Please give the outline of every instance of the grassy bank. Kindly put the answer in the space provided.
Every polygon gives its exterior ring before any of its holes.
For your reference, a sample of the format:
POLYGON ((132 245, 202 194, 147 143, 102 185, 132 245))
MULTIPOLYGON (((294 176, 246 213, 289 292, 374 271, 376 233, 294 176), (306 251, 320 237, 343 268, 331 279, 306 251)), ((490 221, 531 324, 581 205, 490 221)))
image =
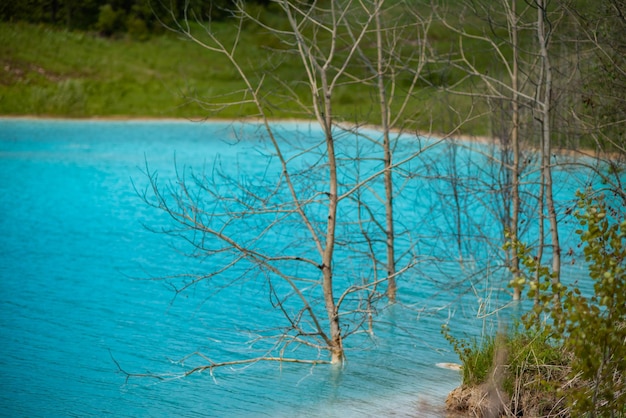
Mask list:
MULTIPOLYGON (((172 117, 193 118, 212 117, 235 118, 256 113, 252 107, 238 106, 215 111, 206 108, 201 101, 232 94, 242 89, 242 83, 228 62, 220 55, 206 50, 174 33, 156 34, 146 41, 134 40, 128 37, 109 39, 87 32, 72 32, 48 26, 19 23, 0 23, 0 114, 66 117, 172 117)), ((282 88, 276 79, 287 80, 294 86, 303 78, 302 69, 296 58, 275 51, 275 41, 267 34, 252 31, 243 33, 239 52, 247 69, 257 76, 272 74, 265 81, 267 91, 281 93, 282 88)), ((470 108, 469 98, 443 96, 436 88, 424 86, 412 100, 411 107, 419 117, 412 122, 415 128, 443 132, 455 125, 457 116, 450 109, 470 108)), ((351 122, 378 122, 375 93, 362 88, 347 86, 337 90, 335 113, 342 119, 351 122)), ((299 112, 294 103, 286 101, 273 108, 271 117, 310 117, 299 112)), ((235 28, 232 22, 219 22, 213 27, 225 40, 233 37, 235 28)), ((485 134, 485 122, 477 120, 464 125, 464 133, 485 134)))
POLYGON ((475 416, 522 416, 526 417, 545 416, 570 416, 563 391, 570 385, 580 383, 578 378, 575 382, 567 377, 571 372, 571 354, 562 347, 544 335, 519 332, 515 332, 508 335, 501 335, 496 338, 487 336, 481 343, 476 342, 464 348, 461 355, 463 362, 463 385, 449 394, 446 404, 449 411, 475 416))
POLYGON ((88 33, 64 31, 48 27, 23 24, 0 24, 0 52, 2 71, 0 81, 0 113, 7 115, 37 115, 77 117, 112 116, 190 117, 203 115, 199 108, 190 103, 183 97, 194 90, 208 90, 213 81, 204 76, 207 67, 211 68, 211 57, 207 54, 199 54, 192 45, 169 35, 154 37, 148 43, 123 39, 109 40, 88 33))

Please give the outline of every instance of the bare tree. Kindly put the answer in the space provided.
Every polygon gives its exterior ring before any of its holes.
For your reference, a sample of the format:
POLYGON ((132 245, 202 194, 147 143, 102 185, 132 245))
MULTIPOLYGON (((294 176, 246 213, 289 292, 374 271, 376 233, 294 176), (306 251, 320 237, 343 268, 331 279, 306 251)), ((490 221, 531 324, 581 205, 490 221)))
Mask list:
MULTIPOLYGON (((212 98, 202 103, 208 111, 236 106, 255 109, 244 116, 252 116, 259 127, 258 135, 269 144, 265 177, 246 182, 214 168, 209 175, 180 170, 174 183, 162 184, 155 173, 149 172, 151 187, 144 195, 146 201, 164 211, 172 218, 173 226, 164 232, 188 240, 192 254, 201 257, 219 256, 221 265, 208 273, 169 278, 179 292, 208 280, 228 287, 260 275, 266 281, 272 303, 285 317, 288 325, 277 337, 278 356, 267 355, 265 359, 283 359, 286 348, 305 346, 330 353, 330 363, 339 364, 345 359, 344 338, 359 332, 371 321, 380 285, 388 282, 388 297, 395 299, 395 278, 414 265, 412 258, 398 269, 393 244, 392 173, 426 148, 392 161, 391 128, 399 124, 400 116, 391 116, 393 89, 388 97, 387 73, 396 69, 385 63, 382 37, 385 32, 381 18, 382 0, 369 2, 332 0, 328 2, 288 0, 275 0, 287 25, 271 26, 257 16, 248 13, 243 2, 237 4, 237 37, 228 45, 211 26, 189 15, 172 28, 207 51, 225 57, 245 87, 225 98, 212 98), (354 133, 363 138, 372 138, 337 116, 334 108, 337 90, 348 85, 373 86, 378 86, 383 125, 384 164, 360 175, 359 147, 354 147, 354 133), (276 70, 282 58, 299 61, 303 77, 299 80, 275 79, 281 90, 267 91, 267 80, 274 74, 244 65, 246 58, 237 54, 245 25, 257 25, 260 31, 270 34, 283 48, 272 70, 276 70), (380 264, 373 258, 372 240, 365 240, 366 251, 352 251, 357 245, 358 235, 363 236, 363 221, 358 222, 356 235, 350 215, 368 212, 368 221, 383 226, 387 244, 387 273, 365 281, 372 259, 376 270, 380 264), (298 139, 284 134, 271 119, 272 112, 285 100, 316 122, 317 128, 298 139), (380 220, 372 199, 362 197, 366 191, 376 193, 374 183, 384 178, 386 213, 380 220), (373 51, 363 43, 373 35, 377 38, 373 58, 364 58, 373 51), (357 75, 364 61, 372 65, 373 74, 357 75), (347 162, 356 162, 357 178, 347 162)), ((420 69, 413 67, 413 85, 403 96, 402 112, 408 105, 420 69)), ((393 47, 388 50, 400 55, 400 50, 393 47)), ((389 38, 399 43, 398 36, 389 38)))
POLYGON ((598 191, 608 191, 621 201, 621 206, 626 205, 626 187, 622 175, 626 161, 626 140, 624 136, 626 121, 626 97, 624 93, 626 86, 626 45, 623 34, 626 29, 626 3, 620 0, 605 0, 593 5, 573 4, 564 4, 569 24, 567 32, 557 34, 559 42, 567 46, 570 71, 575 75, 557 84, 556 88, 569 99, 559 105, 556 122, 565 140, 560 145, 582 156, 575 164, 594 171, 603 186, 598 191), (594 159, 584 158, 593 155, 594 159))
MULTIPOLYGON (((537 256, 541 258, 544 252, 544 219, 548 220, 549 242, 555 283, 559 282, 561 260, 557 210, 554 200, 552 172, 556 160, 552 159, 554 130, 551 124, 554 117, 555 105, 551 44, 553 33, 562 19, 563 8, 550 9, 541 1, 524 3, 521 11, 516 0, 502 0, 497 2, 466 2, 468 16, 450 18, 442 15, 441 20, 446 28, 458 34, 459 44, 449 64, 466 75, 447 89, 450 93, 468 96, 488 104, 492 110, 492 126, 496 126, 493 116, 497 115, 495 104, 505 105, 500 109, 508 109, 509 119, 503 125, 504 129, 499 132, 492 130, 491 139, 499 143, 500 157, 494 157, 493 162, 499 165, 507 172, 506 181, 500 189, 503 194, 501 218, 506 232, 505 240, 517 241, 520 237, 520 223, 531 221, 526 210, 525 219, 521 218, 524 203, 528 206, 528 199, 523 203, 521 189, 524 184, 524 175, 528 176, 527 163, 533 158, 522 157, 525 148, 527 156, 537 147, 540 158, 538 190, 531 196, 538 202, 538 213, 537 256), (494 58, 501 70, 485 67, 485 63, 477 63, 472 51, 494 58), (483 22, 481 28, 467 28, 457 23, 465 17, 473 23, 478 18, 483 22)), ((515 246, 509 246, 507 266, 513 275, 513 300, 520 299, 523 280, 519 274, 519 259, 515 246)))
POLYGON ((553 89, 551 60, 549 50, 553 22, 549 20, 547 1, 539 0, 536 2, 537 16, 537 22, 536 31, 538 40, 540 61, 536 95, 537 117, 541 125, 541 158, 542 176, 541 187, 545 188, 545 201, 549 223, 551 242, 551 248, 553 283, 558 284, 560 280, 561 262, 561 252, 558 228, 558 223, 553 191, 552 168, 552 143, 551 114, 553 105, 552 90, 553 89))
MULTIPOLYGON (((522 51, 519 41, 520 22, 524 25, 524 18, 528 10, 517 11, 517 1, 502 0, 498 2, 467 2, 468 20, 483 19, 482 30, 469 30, 457 22, 463 20, 464 16, 451 18, 440 14, 439 19, 447 29, 458 35, 459 45, 457 50, 458 56, 453 56, 448 64, 465 74, 460 80, 446 89, 453 94, 469 96, 477 100, 486 102, 491 110, 491 138, 499 152, 492 154, 491 163, 501 166, 504 176, 499 180, 495 177, 502 199, 493 201, 488 204, 502 207, 496 212, 503 226, 502 233, 503 242, 508 238, 517 239, 520 233, 520 216, 522 209, 520 191, 523 174, 521 144, 522 114, 535 99, 529 88, 528 72, 524 72, 525 78, 520 80, 520 58, 522 51), (472 49, 480 50, 482 54, 493 58, 496 65, 503 69, 503 77, 498 76, 501 72, 479 67, 473 58, 472 49), (476 88, 467 89, 467 83, 476 83, 476 88)), ((521 287, 518 283, 519 261, 515 248, 509 249, 507 265, 513 276, 513 300, 519 300, 521 287)), ((435 9, 440 10, 439 5, 434 5, 435 9)))
MULTIPOLYGON (((366 85, 370 84, 375 95, 377 105, 372 110, 379 118, 380 139, 367 134, 356 126, 349 128, 353 134, 366 137, 370 141, 379 145, 382 151, 384 196, 380 199, 385 209, 384 223, 379 223, 385 237, 385 260, 380 262, 375 250, 370 251, 370 258, 375 261, 375 266, 383 265, 386 271, 387 283, 386 294, 390 302, 395 302, 397 297, 397 285, 396 280, 399 270, 405 270, 407 266, 398 266, 394 209, 394 199, 396 194, 394 177, 399 175, 394 159, 394 151, 397 147, 398 139, 408 130, 414 129, 418 110, 410 106, 415 97, 426 60, 427 50, 426 38, 433 16, 415 13, 401 2, 393 3, 387 9, 383 0, 374 0, 367 9, 364 5, 365 13, 373 18, 374 26, 366 42, 360 43, 358 49, 358 61, 366 70, 365 77, 353 77, 358 83, 366 85), (402 17, 409 15, 408 19, 402 17)), ((410 160, 426 150, 419 146, 414 153, 399 159, 410 160)), ((437 145, 435 140, 429 147, 437 145)))

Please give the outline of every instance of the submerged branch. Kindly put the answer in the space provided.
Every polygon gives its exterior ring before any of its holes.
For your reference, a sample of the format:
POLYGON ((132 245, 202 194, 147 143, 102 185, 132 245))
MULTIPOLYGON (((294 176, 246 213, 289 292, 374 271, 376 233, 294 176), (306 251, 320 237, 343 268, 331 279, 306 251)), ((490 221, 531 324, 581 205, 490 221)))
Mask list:
POLYGON ((330 364, 330 362, 325 360, 309 360, 292 358, 274 357, 260 357, 258 358, 246 359, 215 363, 210 360, 210 364, 196 367, 186 372, 183 376, 185 377, 195 373, 207 370, 211 371, 216 368, 227 366, 249 364, 264 361, 269 361, 283 363, 293 363, 313 365, 322 364, 330 364))
POLYGON ((266 356, 248 359, 237 360, 221 362, 214 362, 201 353, 195 352, 181 359, 178 363, 183 364, 185 360, 193 356, 198 356, 207 361, 209 364, 195 367, 181 374, 158 374, 149 372, 143 373, 135 373, 129 372, 122 368, 120 364, 114 357, 109 349, 110 357, 120 372, 125 375, 125 384, 131 378, 151 378, 163 381, 167 379, 173 379, 186 377, 203 371, 208 370, 212 373, 213 369, 221 367, 239 365, 251 364, 263 361, 267 361, 283 363, 292 363, 312 365, 325 364, 332 364, 328 361, 324 360, 312 360, 289 358, 266 356))

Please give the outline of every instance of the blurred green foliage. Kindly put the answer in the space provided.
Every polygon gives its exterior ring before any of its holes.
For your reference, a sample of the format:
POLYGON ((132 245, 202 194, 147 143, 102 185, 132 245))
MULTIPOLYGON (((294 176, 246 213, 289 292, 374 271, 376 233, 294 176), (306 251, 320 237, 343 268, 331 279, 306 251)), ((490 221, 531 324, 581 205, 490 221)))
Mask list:
MULTIPOLYGON (((137 31, 140 26, 146 27, 145 33, 162 30, 160 23, 171 23, 172 19, 181 19, 186 16, 203 20, 211 19, 218 20, 224 19, 230 16, 235 7, 235 0, 171 0, 167 1, 155 0, 14 0, 3 2, 0 6, 0 20, 7 22, 45 23, 71 30, 99 30, 102 35, 108 36, 129 31, 137 31)), ((245 0, 246 3, 264 6, 269 5, 269 0, 245 0)))

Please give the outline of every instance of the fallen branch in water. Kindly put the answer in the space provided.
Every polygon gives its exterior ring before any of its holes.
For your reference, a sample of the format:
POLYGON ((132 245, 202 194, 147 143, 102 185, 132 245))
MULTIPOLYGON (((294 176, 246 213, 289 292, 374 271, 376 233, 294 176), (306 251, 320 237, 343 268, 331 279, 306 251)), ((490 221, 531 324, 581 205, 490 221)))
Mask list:
POLYGON ((132 373, 124 370, 109 350, 109 353, 118 370, 126 376, 125 383, 131 378, 151 378, 159 380, 166 380, 166 378, 182 378, 197 373, 208 370, 212 373, 213 369, 226 366, 250 364, 263 361, 270 361, 284 363, 293 363, 313 365, 322 364, 332 364, 328 361, 324 360, 307 360, 291 358, 275 357, 260 357, 249 359, 236 360, 223 362, 215 362, 210 359, 201 353, 195 352, 176 362, 182 364, 189 358, 193 356, 198 356, 206 360, 209 364, 197 366, 181 374, 173 375, 163 375, 151 373, 132 373))

